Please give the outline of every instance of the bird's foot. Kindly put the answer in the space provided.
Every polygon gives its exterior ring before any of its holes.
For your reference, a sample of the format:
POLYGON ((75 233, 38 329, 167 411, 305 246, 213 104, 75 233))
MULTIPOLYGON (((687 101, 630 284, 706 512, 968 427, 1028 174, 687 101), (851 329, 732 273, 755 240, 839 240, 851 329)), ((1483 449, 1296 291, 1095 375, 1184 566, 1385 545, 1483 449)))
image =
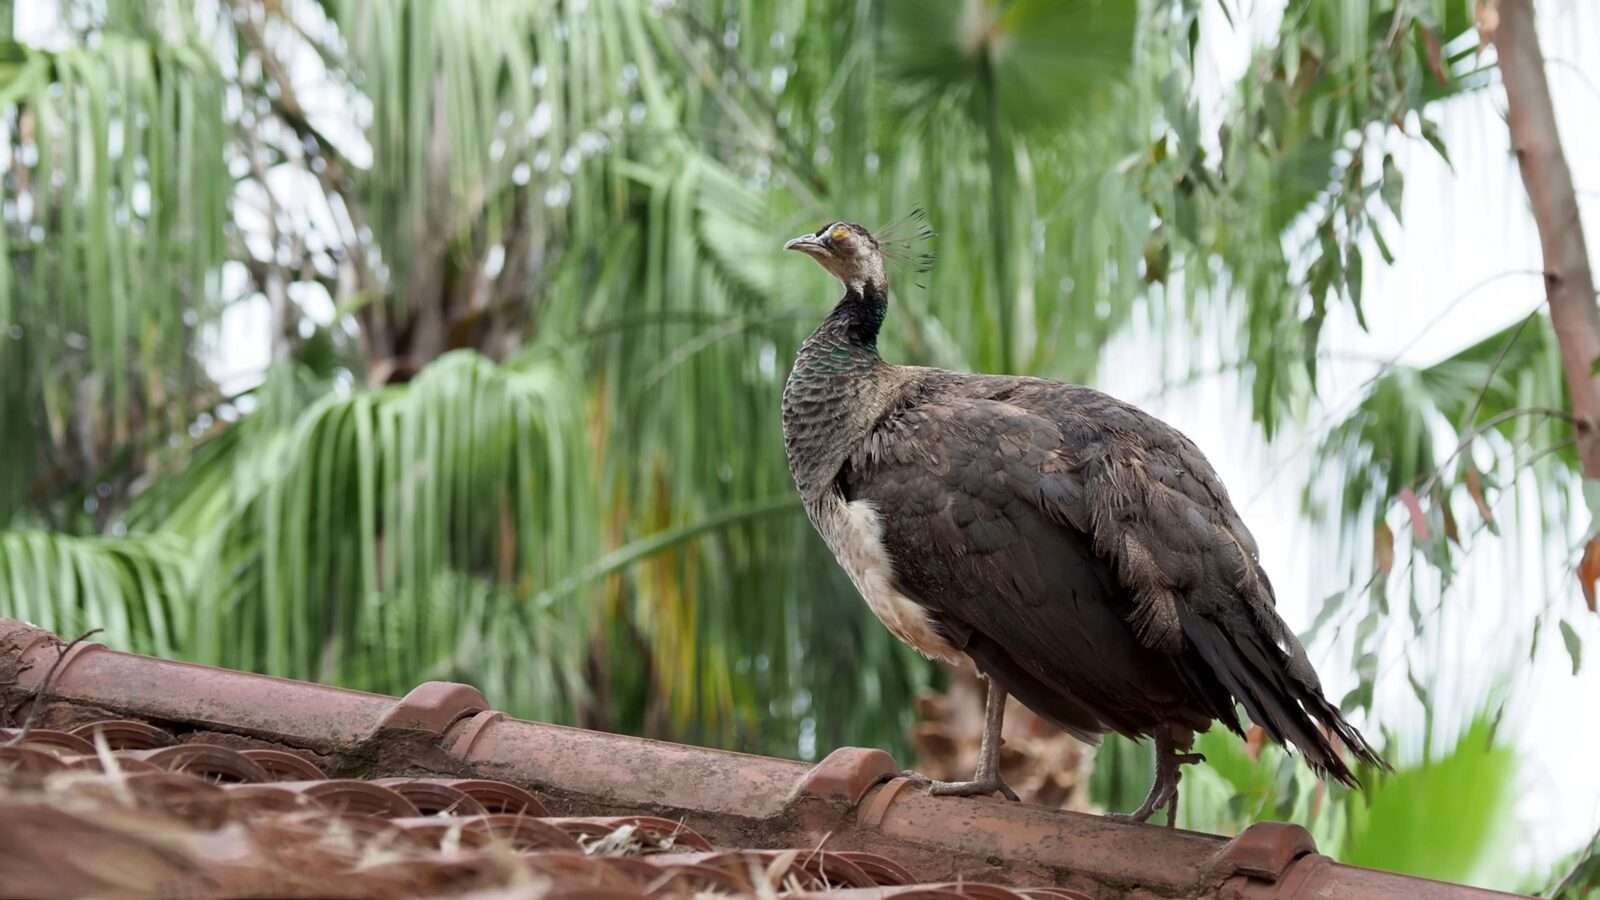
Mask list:
POLYGON ((1178 792, 1182 766, 1206 761, 1205 755, 1197 752, 1172 753, 1158 756, 1156 780, 1144 801, 1136 810, 1126 814, 1108 813, 1106 818, 1116 821, 1130 823, 1144 823, 1158 810, 1165 808, 1168 813, 1168 828, 1175 825, 1178 792))
POLYGON ((979 772, 972 781, 939 781, 910 770, 906 770, 899 774, 911 782, 928 788, 930 794, 937 796, 967 797, 999 794, 1009 800, 1020 802, 1019 796, 996 774, 986 776, 979 772))
POLYGON ((953 796, 960 797, 998 794, 1013 802, 1020 802, 1019 796, 997 774, 987 778, 957 782, 929 782, 929 793, 936 796, 953 796))
POLYGON ((1154 786, 1142 804, 1133 811, 1126 813, 1106 813, 1104 818, 1121 823, 1132 824, 1144 824, 1158 810, 1170 803, 1176 792, 1175 786, 1169 790, 1164 786, 1154 786))

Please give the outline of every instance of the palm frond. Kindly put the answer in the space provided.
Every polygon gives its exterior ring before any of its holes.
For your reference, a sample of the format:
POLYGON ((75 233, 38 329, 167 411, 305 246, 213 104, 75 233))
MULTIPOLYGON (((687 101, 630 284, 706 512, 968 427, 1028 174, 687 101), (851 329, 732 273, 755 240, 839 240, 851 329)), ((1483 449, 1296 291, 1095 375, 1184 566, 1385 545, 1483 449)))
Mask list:
POLYGON ((0 480, 0 523, 8 520, 22 503, 22 492, 33 480, 60 481, 111 468, 118 449, 185 432, 196 398, 205 395, 208 380, 193 360, 199 331, 218 312, 227 204, 232 188, 225 147, 229 134, 222 75, 208 54, 197 50, 192 32, 180 32, 175 38, 154 43, 109 33, 95 46, 52 52, 23 47, 24 60, 6 85, 0 85, 0 135, 12 164, 0 190, 0 333, 8 376, 0 388, 0 418, 25 425, 7 443, 7 476, 0 480))
POLYGON ((0 530, 0 615, 17 618, 63 634, 79 634, 91 628, 104 628, 104 639, 115 644, 169 656, 180 652, 195 618, 189 603, 195 573, 181 539, 169 534, 110 537, 79 537, 37 530, 0 530))
MULTIPOLYGON (((302 677, 334 679, 393 692, 450 657, 466 637, 444 587, 469 576, 485 584, 473 594, 481 600, 529 597, 598 554, 583 523, 595 516, 581 425, 581 392, 556 365, 538 362, 502 369, 470 352, 443 357, 410 385, 371 392, 326 392, 281 427, 254 430, 177 476, 148 502, 161 505, 159 519, 136 508, 135 521, 156 521, 188 542, 204 577, 197 586, 198 621, 188 649, 197 658, 302 677)), ((563 622, 564 633, 544 636, 559 645, 581 648, 587 625, 580 599, 568 598, 562 616, 539 620, 563 622)), ((535 642, 513 603, 497 605, 498 633, 535 642)), ((518 689, 507 700, 524 703, 525 693, 518 689)))
POLYGON ((1321 496, 1313 485, 1306 492, 1311 511, 1350 526, 1362 526, 1384 512, 1406 488, 1420 494, 1456 491, 1455 502, 1476 506, 1465 480, 1467 470, 1509 477, 1508 464, 1544 450, 1556 450, 1537 464, 1532 476, 1546 482, 1571 474, 1576 455, 1561 449, 1567 438, 1567 400, 1556 339, 1546 316, 1538 314, 1509 326, 1427 367, 1393 366, 1374 378, 1357 407, 1331 427, 1315 453, 1319 464, 1344 473, 1337 496, 1321 496))

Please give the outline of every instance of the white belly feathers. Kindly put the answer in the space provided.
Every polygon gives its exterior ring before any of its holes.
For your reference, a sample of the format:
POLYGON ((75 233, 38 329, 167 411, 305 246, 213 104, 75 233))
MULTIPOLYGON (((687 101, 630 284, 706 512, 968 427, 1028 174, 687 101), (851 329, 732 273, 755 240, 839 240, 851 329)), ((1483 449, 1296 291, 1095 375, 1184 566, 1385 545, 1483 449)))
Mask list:
POLYGON ((814 521, 821 536, 876 616, 891 633, 926 657, 958 666, 966 665, 966 658, 937 633, 923 607, 897 590, 894 585, 892 562, 883 543, 880 517, 870 502, 858 500, 847 503, 836 497, 831 497, 813 510, 814 521))

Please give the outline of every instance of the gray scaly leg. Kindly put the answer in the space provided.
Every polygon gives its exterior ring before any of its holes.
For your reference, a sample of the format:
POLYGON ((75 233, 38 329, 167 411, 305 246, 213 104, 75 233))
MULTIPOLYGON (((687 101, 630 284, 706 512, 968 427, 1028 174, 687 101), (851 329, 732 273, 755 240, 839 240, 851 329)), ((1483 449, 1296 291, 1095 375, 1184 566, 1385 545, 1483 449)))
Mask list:
POLYGON ((931 794, 942 796, 974 796, 998 793, 1013 801, 1020 800, 1015 792, 1001 779, 999 769, 999 753, 1002 743, 1002 730, 1007 692, 985 676, 986 692, 984 727, 980 742, 979 758, 974 778, 969 781, 933 781, 913 772, 905 772, 905 776, 928 785, 931 794))

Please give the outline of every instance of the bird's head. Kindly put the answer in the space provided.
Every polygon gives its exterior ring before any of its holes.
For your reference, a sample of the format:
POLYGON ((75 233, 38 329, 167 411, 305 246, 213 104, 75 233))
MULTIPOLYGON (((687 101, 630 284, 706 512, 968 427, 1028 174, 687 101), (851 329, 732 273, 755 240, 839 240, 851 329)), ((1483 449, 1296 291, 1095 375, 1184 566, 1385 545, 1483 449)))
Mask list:
POLYGON ((805 253, 838 279, 850 290, 863 293, 871 289, 881 294, 887 290, 883 252, 877 237, 860 225, 841 221, 826 225, 814 232, 793 238, 784 245, 785 249, 805 253))

